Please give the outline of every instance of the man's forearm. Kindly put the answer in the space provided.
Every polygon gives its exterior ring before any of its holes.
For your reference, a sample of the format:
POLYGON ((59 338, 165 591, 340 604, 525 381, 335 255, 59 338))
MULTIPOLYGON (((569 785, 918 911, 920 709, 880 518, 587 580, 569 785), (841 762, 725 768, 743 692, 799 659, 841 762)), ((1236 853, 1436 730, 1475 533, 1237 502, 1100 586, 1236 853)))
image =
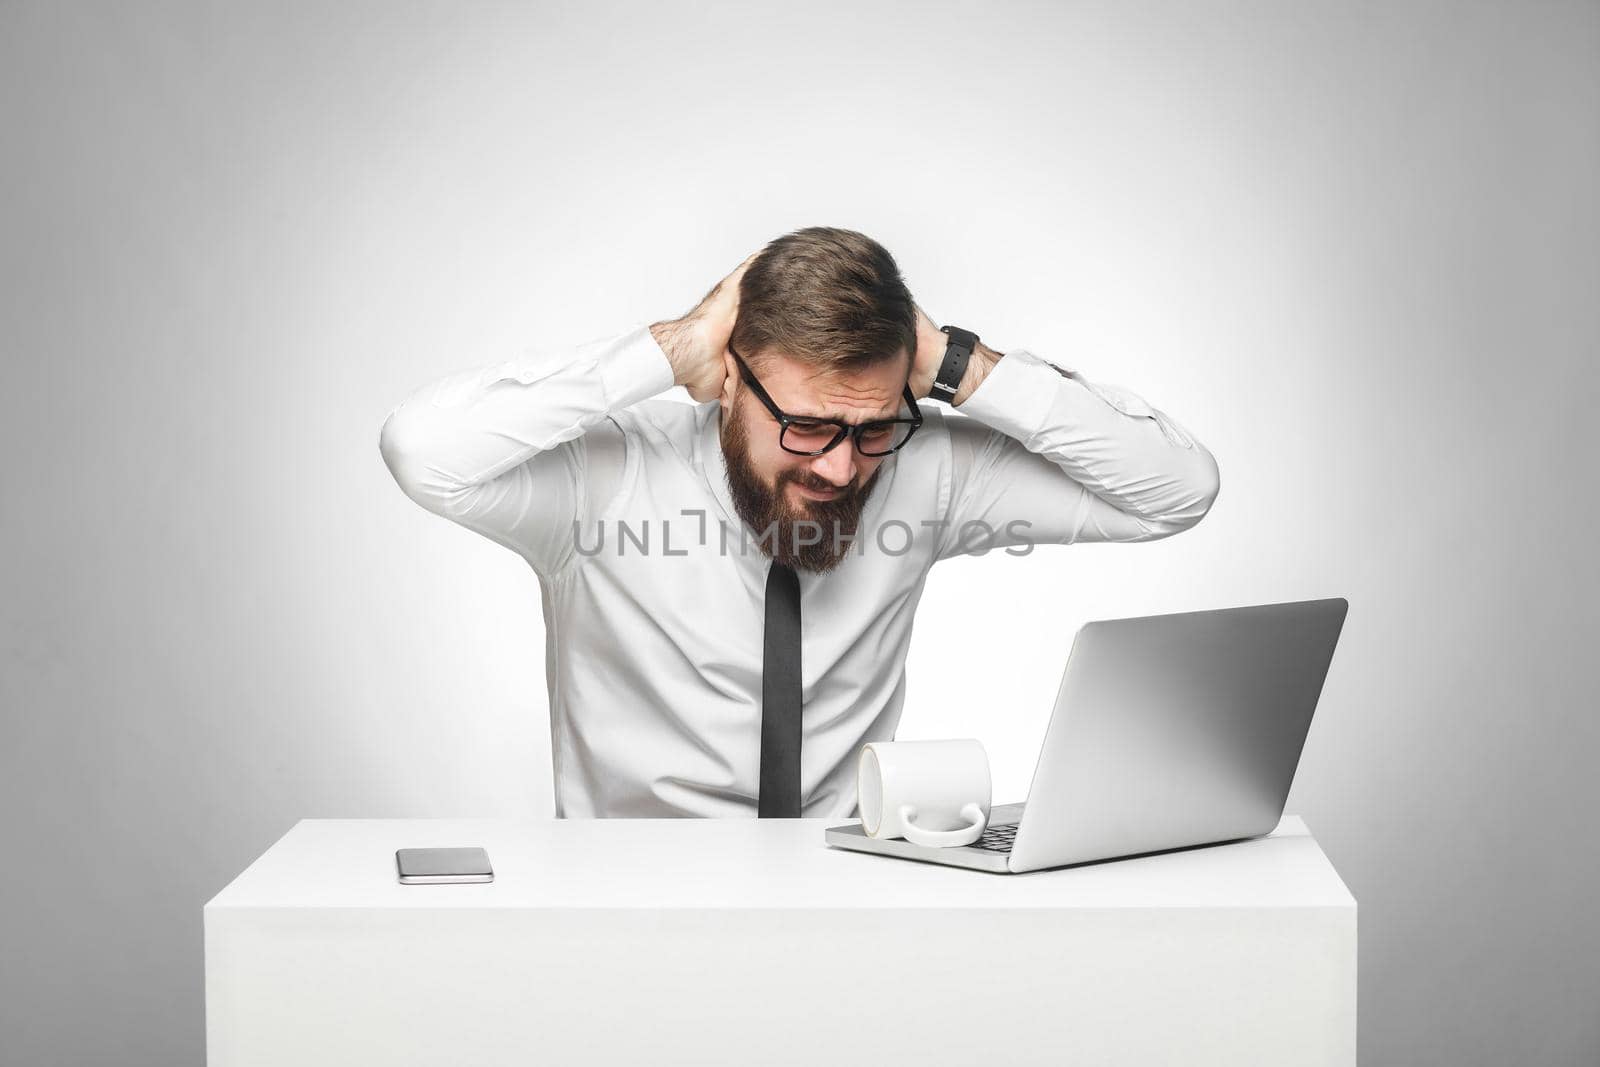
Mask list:
POLYGON ((692 328, 686 319, 679 319, 652 323, 648 328, 672 367, 676 385, 684 385, 691 377, 691 371, 697 356, 697 344, 692 328))
MULTIPOLYGON (((1203 516, 1220 487, 1215 457, 1179 425, 1132 392, 1099 385, 1019 348, 1002 360, 984 355, 980 369, 965 375, 957 404, 972 398, 965 413, 1013 438, 1060 467, 1069 478, 1117 508, 1152 524, 1191 524, 1203 516)), ((968 366, 981 362, 976 350, 968 366)))
POLYGON ((410 496, 432 509, 482 507, 473 491, 531 457, 578 436, 608 414, 673 386, 671 364, 642 328, 636 328, 564 349, 546 349, 503 362, 456 372, 419 389, 390 412, 380 431, 380 450, 399 484, 410 496))
POLYGON ((959 387, 951 400, 951 406, 959 407, 978 387, 1005 355, 996 351, 979 341, 969 359, 959 387))

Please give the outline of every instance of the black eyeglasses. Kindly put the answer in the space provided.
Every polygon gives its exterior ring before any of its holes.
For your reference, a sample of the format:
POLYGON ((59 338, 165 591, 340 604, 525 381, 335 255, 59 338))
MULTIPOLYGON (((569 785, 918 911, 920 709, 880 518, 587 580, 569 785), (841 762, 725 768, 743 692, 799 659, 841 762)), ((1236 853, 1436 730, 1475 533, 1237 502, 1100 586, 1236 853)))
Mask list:
POLYGON ((908 384, 902 393, 911 413, 910 417, 873 420, 853 425, 841 420, 789 415, 779 408, 760 384, 746 363, 730 345, 729 350, 740 370, 742 378, 780 425, 780 446, 791 454, 814 456, 826 453, 850 436, 861 455, 877 457, 891 454, 905 445, 924 421, 908 384))

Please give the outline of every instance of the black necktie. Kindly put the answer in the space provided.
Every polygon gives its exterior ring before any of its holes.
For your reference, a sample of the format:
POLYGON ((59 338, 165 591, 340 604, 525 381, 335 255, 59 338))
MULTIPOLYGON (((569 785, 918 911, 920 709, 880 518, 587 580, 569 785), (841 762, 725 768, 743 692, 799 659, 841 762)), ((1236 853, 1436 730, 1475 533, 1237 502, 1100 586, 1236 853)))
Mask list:
POLYGON ((802 737, 801 636, 800 592, 797 574, 789 566, 775 561, 769 569, 765 597, 764 649, 758 818, 796 818, 801 816, 800 754, 802 737))

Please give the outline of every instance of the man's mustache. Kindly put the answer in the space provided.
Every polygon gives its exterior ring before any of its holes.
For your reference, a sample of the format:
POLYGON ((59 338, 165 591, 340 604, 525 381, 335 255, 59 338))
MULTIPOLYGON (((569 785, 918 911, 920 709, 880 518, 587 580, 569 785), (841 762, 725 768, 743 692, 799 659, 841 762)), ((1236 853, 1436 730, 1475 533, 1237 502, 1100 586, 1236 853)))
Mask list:
POLYGON ((786 480, 795 482, 803 487, 820 492, 838 492, 841 498, 847 498, 856 494, 859 488, 858 481, 854 480, 845 486, 841 487, 822 479, 816 479, 797 473, 790 473, 786 475, 786 480))

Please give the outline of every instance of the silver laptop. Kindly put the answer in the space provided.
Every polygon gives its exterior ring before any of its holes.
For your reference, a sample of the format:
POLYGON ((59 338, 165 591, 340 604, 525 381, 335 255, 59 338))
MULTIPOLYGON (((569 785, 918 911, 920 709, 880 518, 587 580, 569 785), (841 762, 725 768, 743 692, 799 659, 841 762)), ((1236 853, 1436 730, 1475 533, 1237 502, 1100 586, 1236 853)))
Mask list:
POLYGON ((1026 802, 994 806, 984 836, 969 846, 940 848, 866 836, 858 822, 825 829, 829 846, 1001 873, 1017 873, 1245 839, 1270 833, 1279 822, 1348 607, 1343 597, 1085 623, 1075 636, 1026 802))

